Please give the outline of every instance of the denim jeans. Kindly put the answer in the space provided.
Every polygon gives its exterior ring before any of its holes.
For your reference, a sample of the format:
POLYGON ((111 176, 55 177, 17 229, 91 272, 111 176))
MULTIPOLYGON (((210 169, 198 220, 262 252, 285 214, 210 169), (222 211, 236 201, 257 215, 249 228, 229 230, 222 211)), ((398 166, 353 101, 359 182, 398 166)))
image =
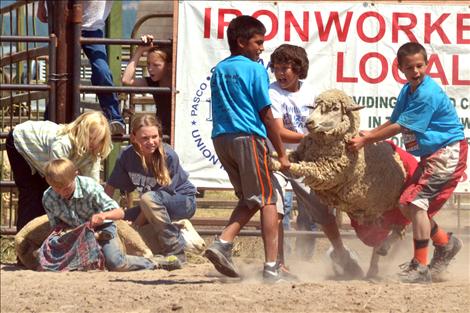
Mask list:
POLYGON ((151 261, 145 257, 139 256, 125 255, 121 249, 117 236, 117 229, 115 223, 106 223, 95 229, 101 231, 106 232, 111 236, 111 240, 102 240, 98 241, 101 247, 105 258, 105 262, 106 268, 110 271, 132 271, 150 269, 148 270, 155 269, 156 265, 151 261))
POLYGON ((292 210, 293 196, 293 192, 289 190, 288 190, 284 192, 284 216, 282 221, 284 230, 290 230, 290 217, 292 210))
MULTIPOLYGON (((91 67, 92 74, 91 79, 92 85, 97 86, 113 86, 113 78, 107 60, 106 46, 101 44, 86 44, 81 46, 89 60, 91 67)), ((115 93, 97 93, 97 94, 101 108, 106 117, 111 121, 118 121, 124 123, 124 121, 120 112, 118 99, 115 93)), ((96 37, 103 38, 103 31, 101 30, 88 31, 82 30, 82 37, 96 37)))
MULTIPOLYGON (((308 260, 312 258, 314 253, 315 245, 315 237, 311 236, 299 236, 296 240, 296 252, 299 257, 304 260, 308 260)), ((298 230, 308 230, 315 231, 317 228, 315 223, 312 219, 310 215, 305 211, 307 210, 303 207, 302 203, 298 203, 298 214, 296 222, 298 230)))
POLYGON ((191 195, 171 194, 165 191, 160 190, 158 191, 151 191, 142 195, 140 203, 141 209, 157 234, 157 239, 162 249, 161 254, 179 254, 184 251, 185 241, 179 228, 172 223, 172 221, 182 219, 189 219, 194 215, 196 207, 195 195, 191 195))

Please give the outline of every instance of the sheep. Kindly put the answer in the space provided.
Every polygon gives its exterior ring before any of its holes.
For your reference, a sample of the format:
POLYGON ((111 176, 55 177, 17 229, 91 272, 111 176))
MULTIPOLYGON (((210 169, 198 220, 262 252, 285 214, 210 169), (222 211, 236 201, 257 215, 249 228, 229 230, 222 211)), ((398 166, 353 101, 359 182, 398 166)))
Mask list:
MULTIPOLYGON (((369 145, 359 151, 350 151, 347 147, 349 140, 358 134, 360 120, 358 111, 360 107, 343 91, 332 89, 322 93, 316 98, 314 110, 308 118, 306 124, 308 132, 295 151, 288 153, 291 164, 289 171, 295 176, 304 177, 304 183, 312 188, 320 200, 329 207, 334 207, 348 214, 359 238, 367 245, 374 247, 368 276, 376 276, 378 272, 378 263, 379 255, 385 255, 392 243, 402 236, 404 226, 410 223, 399 211, 398 202, 403 186, 408 182, 417 166, 417 162, 413 157, 390 142, 381 142, 369 145)), ((279 161, 272 159, 272 169, 279 170, 279 161)))
MULTIPOLYGON (((38 262, 36 258, 36 251, 51 232, 50 224, 47 215, 42 215, 42 216, 35 218, 22 228, 15 236, 15 247, 17 256, 26 268, 35 270, 38 266, 38 262)), ((116 220, 115 223, 117 227, 118 233, 121 243, 121 248, 128 254, 143 256, 149 258, 153 256, 152 252, 142 239, 138 232, 135 231, 126 221, 120 220, 116 220)), ((97 237, 101 234, 97 233, 97 237)))
MULTIPOLYGON (((19 232, 15 235, 15 243, 16 253, 21 262, 29 269, 36 269, 38 264, 35 253, 51 232, 51 230, 47 215, 43 215, 31 221, 19 232)), ((136 229, 130 225, 127 221, 121 220, 116 220, 117 231, 121 244, 121 248, 126 254, 142 256, 150 258, 155 254, 153 253, 161 250, 158 244, 158 240, 155 240, 156 235, 150 224, 145 225, 136 229)), ((197 254, 201 254, 205 249, 205 242, 196 231, 189 220, 183 219, 174 222, 181 230, 183 236, 186 242, 185 250, 197 254)), ((101 233, 95 234, 99 237, 101 233)))
POLYGON ((15 239, 15 246, 16 254, 18 258, 25 267, 29 269, 36 269, 38 265, 38 262, 36 258, 35 253, 42 243, 47 237, 50 234, 51 230, 47 215, 43 215, 34 219, 28 223, 16 234, 15 239))

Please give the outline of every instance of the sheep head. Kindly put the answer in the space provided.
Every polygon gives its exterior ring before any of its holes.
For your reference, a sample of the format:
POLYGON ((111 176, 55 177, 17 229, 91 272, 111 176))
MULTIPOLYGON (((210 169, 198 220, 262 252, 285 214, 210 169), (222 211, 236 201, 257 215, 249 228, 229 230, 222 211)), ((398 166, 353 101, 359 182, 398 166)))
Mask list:
POLYGON ((342 91, 337 89, 330 89, 320 94, 316 99, 315 104, 315 108, 306 121, 306 126, 310 133, 320 137, 334 138, 343 137, 348 133, 350 135, 348 139, 357 134, 359 126, 359 114, 357 110, 363 108, 356 105, 351 97, 342 91))

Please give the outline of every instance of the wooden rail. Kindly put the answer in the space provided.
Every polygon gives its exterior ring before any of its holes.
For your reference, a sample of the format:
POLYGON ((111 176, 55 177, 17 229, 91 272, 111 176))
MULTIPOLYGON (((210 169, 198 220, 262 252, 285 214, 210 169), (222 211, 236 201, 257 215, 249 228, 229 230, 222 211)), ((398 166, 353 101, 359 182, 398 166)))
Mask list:
MULTIPOLYGON (((217 227, 220 229, 226 226, 228 222, 228 218, 214 217, 195 217, 191 218, 191 220, 192 224, 197 227, 195 228, 213 227, 217 227)), ((250 220, 245 226, 245 228, 254 228, 260 230, 261 228, 261 222, 258 220, 250 220)))
MULTIPOLYGON (((220 234, 223 228, 228 222, 229 217, 193 217, 191 220, 197 231, 202 235, 209 235, 220 234)), ((238 201, 233 199, 215 199, 197 198, 197 205, 198 209, 233 209, 236 205, 238 201)), ((459 233, 459 236, 463 235, 470 238, 470 234, 464 230, 461 230, 460 217, 461 211, 468 209, 470 209, 470 203, 464 203, 461 200, 462 194, 458 194, 456 193, 450 203, 448 209, 457 211, 458 222, 455 231, 459 233)), ((261 223, 259 219, 253 219, 247 223, 242 231, 241 230, 240 236, 261 236, 261 223)), ((295 230, 285 231, 285 236, 311 236, 322 237, 324 233, 320 232, 305 231, 295 230)), ((351 230, 351 226, 343 223, 339 223, 341 235, 351 236, 355 233, 351 230)), ((2 226, 0 230, 2 235, 12 235, 16 234, 16 227, 12 227, 2 226)), ((2 181, 2 187, 14 187, 14 181, 2 181)), ((292 223, 293 228, 296 228, 295 223, 292 223)), ((137 206, 137 202, 133 203, 137 206)))
POLYGON ((19 103, 28 102, 29 100, 33 101, 43 99, 47 99, 48 97, 48 92, 46 91, 34 91, 32 92, 26 93, 16 94, 12 96, 8 96, 0 98, 0 108, 8 107, 11 104, 15 104, 19 103))

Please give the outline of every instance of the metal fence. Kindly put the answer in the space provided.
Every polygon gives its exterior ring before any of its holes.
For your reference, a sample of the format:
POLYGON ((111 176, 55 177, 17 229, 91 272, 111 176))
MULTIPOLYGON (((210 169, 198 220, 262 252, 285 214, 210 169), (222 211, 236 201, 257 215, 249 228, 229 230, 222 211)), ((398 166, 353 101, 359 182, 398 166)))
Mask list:
MULTIPOLYGON (((165 93, 175 92, 173 88, 155 87, 129 87, 117 86, 113 87, 91 86, 89 82, 90 74, 90 65, 81 52, 81 44, 93 44, 118 45, 124 48, 124 55, 128 56, 132 55, 133 46, 142 44, 141 40, 133 39, 84 38, 78 37, 74 41, 74 48, 75 52, 73 78, 56 71, 57 55, 57 38, 54 33, 47 36, 38 36, 36 23, 31 12, 35 12, 36 3, 31 0, 23 0, 0 9, 2 26, 0 60, 0 220, 1 234, 15 233, 17 193, 10 169, 5 150, 5 139, 8 133, 14 126, 27 120, 43 120, 46 108, 50 114, 49 119, 55 121, 56 88, 58 83, 71 78, 74 82, 75 97, 73 103, 73 111, 78 114, 87 109, 99 109, 96 98, 89 98, 97 92, 115 92, 120 94, 121 106, 133 112, 136 106, 141 105, 141 110, 145 110, 149 104, 154 105, 152 97, 135 97, 134 94, 165 93), (9 33, 4 34, 7 29, 9 33)), ((461 213, 470 208, 467 194, 455 194, 450 207, 457 210, 457 230, 461 229, 461 213)), ((150 14, 141 18, 136 24, 132 32, 132 38, 136 35, 139 27, 147 20, 153 18, 172 18, 172 14, 150 14)), ((103 179, 113 166, 113 156, 103 164, 103 179)), ((156 40, 158 46, 169 46, 173 44, 172 40, 156 40)), ((121 137, 113 137, 114 142, 124 142, 129 140, 129 135, 121 137)), ((125 65, 125 59, 119 65, 121 72, 125 65)), ((143 72, 141 67, 137 72, 137 76, 141 76, 143 72)), ((177 59, 173 52, 173 60, 177 59)))
MULTIPOLYGON (((5 149, 5 140, 8 133, 14 126, 28 120, 44 120, 47 107, 48 119, 54 121, 58 121, 55 115, 57 99, 56 88, 58 83, 71 79, 73 82, 74 96, 72 105, 75 116, 90 108, 99 109, 96 99, 89 100, 91 94, 110 92, 119 94, 122 108, 132 107, 130 111, 134 112, 134 107, 142 102, 143 108, 147 104, 155 105, 150 97, 136 98, 135 94, 173 93, 172 88, 156 87, 93 86, 86 80, 90 78, 89 64, 81 52, 81 44, 90 44, 118 45, 127 47, 127 51, 131 50, 132 45, 142 45, 142 40, 135 39, 83 38, 79 36, 73 40, 73 48, 75 52, 73 60, 73 74, 58 73, 56 69, 57 62, 68 62, 57 58, 57 37, 53 33, 48 36, 37 36, 34 14, 36 3, 30 0, 14 3, 1 9, 2 33, 0 37, 1 52, 0 59, 0 198, 0 225, 2 234, 15 233, 17 192, 12 176, 5 149)), ((106 160, 103 164, 103 179, 113 165, 115 157, 106 160)), ((171 18, 172 14, 152 14, 151 16, 143 18, 139 25, 149 18, 171 18)), ((113 136, 113 141, 118 143, 129 141, 129 135, 113 136)), ((172 46, 172 40, 155 40, 158 46, 172 46)), ((142 67, 137 74, 142 75, 142 67)), ((126 64, 120 64, 121 70, 126 64)))

